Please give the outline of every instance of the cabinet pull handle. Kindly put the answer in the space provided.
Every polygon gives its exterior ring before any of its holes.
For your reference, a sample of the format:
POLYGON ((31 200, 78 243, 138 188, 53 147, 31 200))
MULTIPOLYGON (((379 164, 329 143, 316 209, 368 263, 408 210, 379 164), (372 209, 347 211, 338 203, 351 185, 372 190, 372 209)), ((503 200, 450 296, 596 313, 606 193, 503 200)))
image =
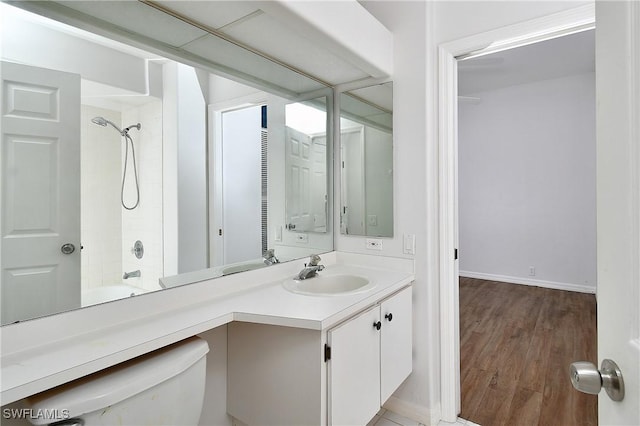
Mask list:
POLYGON ((380 330, 382 325, 380 321, 378 321, 373 323, 373 327, 377 330, 380 330))
POLYGON ((387 314, 385 315, 385 319, 386 319, 390 322, 392 321, 393 317, 392 313, 387 314))

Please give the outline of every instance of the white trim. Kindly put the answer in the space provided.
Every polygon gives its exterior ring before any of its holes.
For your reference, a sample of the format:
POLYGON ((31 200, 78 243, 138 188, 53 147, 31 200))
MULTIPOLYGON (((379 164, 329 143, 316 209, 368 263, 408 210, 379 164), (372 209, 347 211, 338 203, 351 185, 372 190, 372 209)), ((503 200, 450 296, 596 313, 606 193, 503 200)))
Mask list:
MULTIPOLYGON (((636 190, 632 193, 632 217, 636 218, 631 231, 633 236, 632 257, 633 261, 633 281, 638 284, 634 287, 635 295, 631 295, 640 307, 640 189, 640 149, 638 141, 640 141, 640 120, 636 118, 640 116, 640 3, 632 2, 628 5, 630 9, 629 17, 630 21, 629 25, 630 31, 629 39, 630 47, 630 92, 631 96, 630 109, 630 136, 632 141, 637 141, 631 146, 631 158, 632 180, 636 190)), ((640 335, 640 313, 636 310, 635 326, 635 348, 639 349, 640 335)))
POLYGON ((438 425, 440 418, 440 414, 436 411, 424 406, 412 403, 398 398, 392 395, 383 405, 383 408, 404 417, 415 421, 425 425, 438 425))
POLYGON ((457 149, 457 62, 456 57, 493 46, 507 46, 511 48, 527 44, 536 40, 570 34, 595 23, 595 3, 577 8, 460 39, 439 46, 439 186, 439 202, 440 234, 439 238, 440 306, 441 413, 444 421, 455 422, 460 409, 459 333, 458 262, 454 260, 453 251, 457 244, 457 149))
POLYGON ((596 290, 595 287, 576 284, 525 278, 485 273, 468 271, 460 271, 458 276, 463 277, 502 282, 511 284, 533 286, 545 288, 577 292, 595 294, 596 290))

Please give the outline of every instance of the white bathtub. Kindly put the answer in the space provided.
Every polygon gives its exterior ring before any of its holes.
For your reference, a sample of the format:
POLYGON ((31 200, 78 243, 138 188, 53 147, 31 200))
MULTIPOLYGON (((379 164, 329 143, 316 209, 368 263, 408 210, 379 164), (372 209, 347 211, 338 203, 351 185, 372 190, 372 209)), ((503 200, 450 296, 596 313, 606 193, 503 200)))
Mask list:
POLYGON ((141 288, 125 284, 121 284, 119 285, 111 285, 92 288, 82 291, 81 302, 82 307, 97 304, 141 294, 148 292, 148 290, 141 289, 141 288))

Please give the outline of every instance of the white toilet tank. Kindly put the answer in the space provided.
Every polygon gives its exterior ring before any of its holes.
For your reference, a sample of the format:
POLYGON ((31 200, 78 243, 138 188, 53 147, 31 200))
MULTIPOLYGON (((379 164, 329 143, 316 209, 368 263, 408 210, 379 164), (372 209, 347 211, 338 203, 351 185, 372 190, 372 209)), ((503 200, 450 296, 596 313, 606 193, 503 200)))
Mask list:
POLYGON ((44 425, 67 419, 63 424, 96 425, 122 425, 126 426, 159 425, 197 425, 201 414, 205 388, 206 358, 209 348, 205 340, 193 337, 80 379, 33 396, 27 399, 27 404, 32 413, 45 413, 41 418, 31 418, 31 424, 44 425), (53 420, 51 414, 55 414, 59 417, 53 420))

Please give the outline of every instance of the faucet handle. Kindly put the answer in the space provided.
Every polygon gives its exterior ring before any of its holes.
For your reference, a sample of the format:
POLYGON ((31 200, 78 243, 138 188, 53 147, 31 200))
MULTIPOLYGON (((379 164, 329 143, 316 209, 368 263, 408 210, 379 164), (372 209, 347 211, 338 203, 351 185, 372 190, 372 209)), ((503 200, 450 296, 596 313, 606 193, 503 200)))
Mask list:
POLYGON ((264 257, 268 259, 274 257, 274 249, 269 249, 267 250, 266 250, 263 256, 264 257))
POLYGON ((314 254, 312 255, 311 256, 308 265, 309 266, 317 266, 319 261, 321 260, 320 256, 315 254, 314 254))

